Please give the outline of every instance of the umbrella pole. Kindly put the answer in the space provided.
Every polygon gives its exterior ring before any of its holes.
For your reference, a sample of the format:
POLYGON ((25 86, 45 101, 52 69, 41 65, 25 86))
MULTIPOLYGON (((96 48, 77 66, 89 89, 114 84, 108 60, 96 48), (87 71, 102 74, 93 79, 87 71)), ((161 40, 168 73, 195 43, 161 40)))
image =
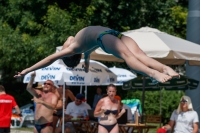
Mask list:
POLYGON ((145 115, 144 111, 144 107, 145 93, 145 85, 146 79, 144 75, 143 78, 143 84, 142 97, 142 111, 141 115, 142 113, 141 118, 141 123, 144 123, 144 115, 145 115))
POLYGON ((160 115, 162 115, 162 89, 160 87, 160 115))
POLYGON ((64 124, 65 112, 64 113, 65 107, 65 99, 66 101, 65 96, 65 82, 63 85, 63 105, 62 118, 62 133, 64 133, 64 124))
POLYGON ((82 94, 82 84, 80 87, 80 94, 82 94))
POLYGON ((87 101, 87 85, 85 85, 85 98, 87 101))

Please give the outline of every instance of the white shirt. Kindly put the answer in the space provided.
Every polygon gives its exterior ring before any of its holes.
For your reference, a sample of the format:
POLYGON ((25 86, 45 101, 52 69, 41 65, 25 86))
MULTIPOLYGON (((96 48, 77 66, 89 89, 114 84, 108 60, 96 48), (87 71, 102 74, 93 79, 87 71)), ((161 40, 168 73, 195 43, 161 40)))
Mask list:
POLYGON ((81 104, 85 104, 86 109, 91 110, 91 107, 88 103, 84 102, 81 104))
POLYGON ((197 122, 199 122, 198 117, 198 115, 196 111, 193 111, 181 112, 178 114, 177 115, 176 110, 174 110, 170 118, 170 120, 175 121, 174 132, 175 133, 191 133, 193 130, 193 124, 197 122))
POLYGON ((75 102, 71 102, 67 105, 66 110, 66 112, 64 112, 68 115, 70 115, 74 117, 75 118, 77 118, 77 116, 84 116, 84 114, 85 112, 88 116, 88 114, 87 110, 90 109, 91 109, 91 107, 87 107, 89 106, 85 103, 79 104, 81 105, 76 105, 75 102))
POLYGON ((125 104, 123 104, 122 108, 127 109, 127 119, 128 121, 132 121, 132 117, 133 115, 131 111, 131 108, 125 104))

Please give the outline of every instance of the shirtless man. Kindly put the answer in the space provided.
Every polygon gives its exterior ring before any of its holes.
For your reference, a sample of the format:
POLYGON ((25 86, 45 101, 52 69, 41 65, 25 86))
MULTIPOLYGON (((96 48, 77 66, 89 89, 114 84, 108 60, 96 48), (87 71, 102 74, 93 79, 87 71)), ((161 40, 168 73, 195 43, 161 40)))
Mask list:
POLYGON ((34 96, 33 100, 36 104, 35 117, 35 122, 34 133, 52 133, 53 129, 53 113, 56 106, 58 102, 58 98, 53 92, 52 94, 52 89, 54 86, 53 82, 51 80, 47 80, 44 84, 43 89, 43 91, 39 96, 36 92, 32 87, 35 76, 36 75, 35 72, 31 74, 31 79, 27 86, 27 91, 33 96, 34 96))
POLYGON ((32 71, 49 65, 58 59, 62 59, 65 64, 69 67, 75 68, 80 62, 81 54, 84 53, 85 63, 84 67, 86 72, 88 72, 89 62, 90 55, 92 51, 99 47, 100 47, 106 52, 112 54, 117 57, 125 60, 125 61, 130 68, 139 72, 141 72, 158 81, 163 83, 169 80, 173 77, 179 77, 181 76, 169 67, 149 57, 140 49, 135 41, 131 38, 127 36, 123 35, 119 32, 106 27, 98 26, 89 26, 84 28, 77 33, 74 37, 70 36, 64 44, 62 50, 51 55, 40 61, 34 65, 29 68, 25 69, 21 72, 17 72, 19 73, 14 77, 19 77, 27 73, 32 71))
MULTIPOLYGON (((62 123, 62 119, 63 105, 63 86, 61 85, 59 85, 59 88, 53 87, 55 88, 54 91, 54 92, 58 97, 59 98, 58 103, 55 110, 54 109, 53 118, 53 133, 55 133, 55 131, 58 120, 60 120, 61 124, 62 123)), ((65 91, 65 103, 64 107, 65 106, 64 108, 66 108, 68 102, 68 98, 72 99, 70 100, 73 101, 75 100, 75 96, 73 94, 70 90, 66 88, 65 91)))

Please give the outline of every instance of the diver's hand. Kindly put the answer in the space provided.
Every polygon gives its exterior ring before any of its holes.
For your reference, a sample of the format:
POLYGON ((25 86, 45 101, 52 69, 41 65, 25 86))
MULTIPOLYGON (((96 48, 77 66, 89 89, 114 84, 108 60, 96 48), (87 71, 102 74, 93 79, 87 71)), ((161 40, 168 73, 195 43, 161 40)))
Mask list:
POLYGON ((82 66, 83 69, 84 67, 84 70, 87 74, 89 70, 88 68, 84 63, 82 66))
POLYGON ((35 77, 36 76, 36 72, 34 71, 35 72, 31 73, 31 77, 35 77))
POLYGON ((16 78, 21 77, 28 73, 28 69, 24 69, 22 72, 18 72, 17 75, 13 76, 16 78))

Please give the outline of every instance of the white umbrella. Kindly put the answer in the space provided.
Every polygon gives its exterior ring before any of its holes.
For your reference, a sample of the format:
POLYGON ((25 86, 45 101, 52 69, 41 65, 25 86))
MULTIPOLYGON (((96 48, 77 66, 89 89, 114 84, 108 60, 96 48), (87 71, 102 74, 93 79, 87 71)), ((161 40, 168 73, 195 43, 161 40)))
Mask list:
POLYGON ((136 74, 135 74, 128 70, 123 68, 111 67, 113 68, 109 68, 111 72, 112 71, 116 76, 117 74, 117 82, 113 84, 115 84, 117 86, 123 86, 123 83, 132 79, 136 78, 137 77, 136 74))
POLYGON ((67 84, 72 86, 83 85, 101 85, 109 82, 110 83, 115 83, 117 79, 117 76, 112 72, 103 64, 99 62, 92 60, 90 60, 89 71, 88 73, 85 73, 84 69, 82 67, 84 64, 84 60, 81 60, 81 61, 78 66, 73 69, 71 68, 66 67, 66 72, 70 74, 66 76, 64 80, 67 84))
MULTIPOLYGON (((82 67, 83 63, 84 65, 84 60, 81 60, 81 61, 77 67, 73 69, 71 68, 66 67, 62 61, 63 60, 58 60, 46 67, 36 70, 36 76, 34 81, 37 82, 44 82, 49 79, 50 80, 55 81, 59 84, 63 84, 63 92, 65 92, 65 86, 64 81, 68 85, 80 86, 85 85, 99 85, 107 83, 115 83, 117 80, 117 76, 108 69, 105 65, 101 63, 96 61, 90 60, 89 72, 87 74, 82 67)), ((33 72, 26 74, 23 81, 24 83, 28 83, 30 80, 31 74, 33 72)), ((64 133, 64 118, 63 120, 62 130, 64 133)), ((63 93, 63 98, 65 101, 65 93, 63 93)), ((64 116, 64 103, 63 105, 63 118, 64 116)), ((87 89, 85 92, 86 98, 87 96, 87 89)))

